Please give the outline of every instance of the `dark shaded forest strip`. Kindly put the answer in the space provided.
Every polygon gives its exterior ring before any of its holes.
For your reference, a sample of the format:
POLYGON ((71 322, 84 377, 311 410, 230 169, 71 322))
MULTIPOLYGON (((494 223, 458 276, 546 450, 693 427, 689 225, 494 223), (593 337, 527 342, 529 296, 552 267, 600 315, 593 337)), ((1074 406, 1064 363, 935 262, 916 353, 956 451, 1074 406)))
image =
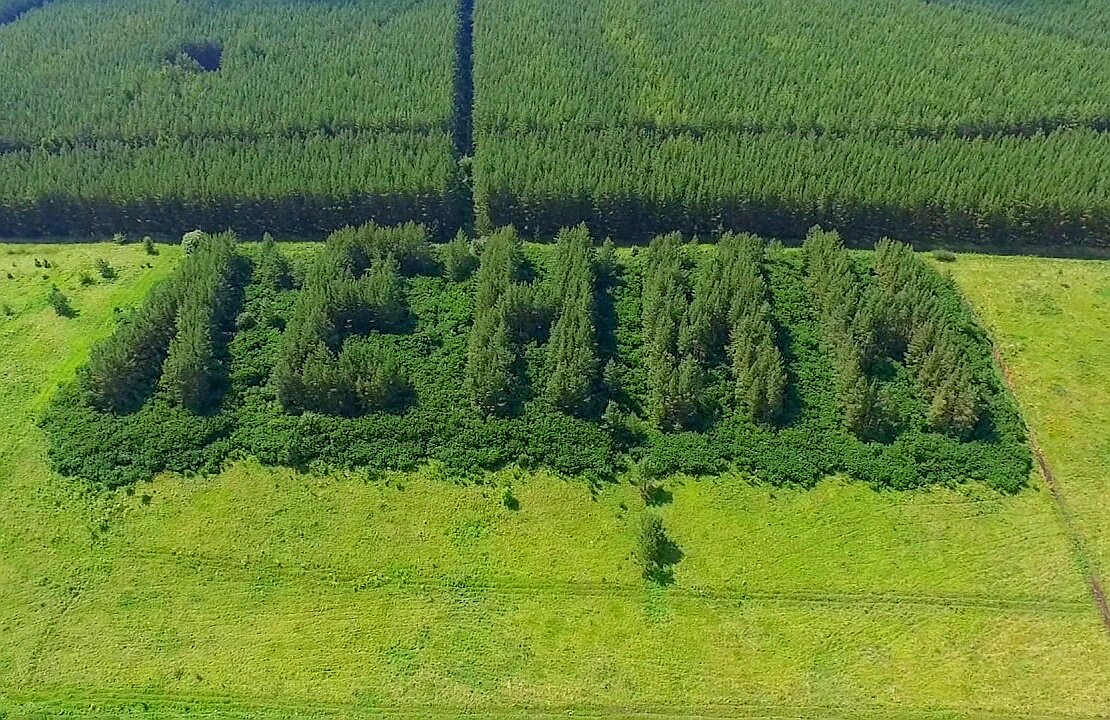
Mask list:
MULTIPOLYGON (((1069 504, 1052 470, 1032 428, 1028 428, 1029 442, 1036 462, 1059 512, 1066 533, 1073 548, 1073 552, 1082 569, 1092 597, 1106 631, 1110 635, 1110 606, 1095 561, 1087 547, 1085 538, 1076 524, 1069 504)), ((1012 373, 998 349, 994 346, 992 351, 1006 383, 1016 397, 1017 393, 1012 373)))
POLYGON ((411 221, 424 223, 433 237, 440 240, 449 238, 459 228, 462 200, 451 191, 429 190, 417 193, 363 193, 346 196, 331 196, 304 194, 275 197, 229 197, 206 198, 172 197, 138 199, 122 203, 108 199, 75 197, 45 197, 18 203, 13 200, 0 209, 0 237, 24 239, 33 242, 53 237, 62 242, 84 237, 92 239, 117 233, 174 237, 191 228, 217 232, 230 229, 246 237, 256 237, 265 232, 309 238, 320 238, 339 227, 360 225, 371 220, 387 226, 411 221))
POLYGON ((1013 248, 1043 243, 1050 237, 1059 246, 1093 253, 1110 246, 1110 217, 1045 208, 1041 214, 1031 212, 1021 218, 985 217, 975 208, 954 208, 937 204, 918 207, 904 207, 887 203, 848 200, 837 203, 804 203, 784 198, 720 197, 694 206, 681 201, 662 201, 635 195, 548 197, 535 201, 500 190, 488 193, 483 211, 492 226, 514 225, 525 236, 538 238, 553 237, 560 228, 586 223, 594 237, 610 237, 620 244, 645 244, 655 235, 675 231, 708 239, 723 231, 746 232, 787 241, 802 238, 814 225, 837 230, 849 245, 864 247, 886 236, 928 247, 955 244, 990 253, 992 247, 1013 248))
POLYGON ((167 143, 204 142, 208 141, 253 142, 275 139, 299 140, 315 137, 330 138, 353 137, 383 134, 402 134, 425 135, 443 132, 452 132, 451 123, 382 123, 377 125, 339 124, 304 127, 292 127, 269 132, 261 132, 250 130, 228 130, 196 131, 166 135, 135 135, 127 136, 119 134, 90 135, 85 137, 53 139, 36 142, 0 139, 0 153, 12 153, 38 151, 54 154, 76 149, 94 149, 102 145, 111 145, 134 149, 153 147, 167 143))
MULTIPOLYGON (((971 123, 955 126, 905 126, 887 123, 873 124, 856 128, 842 128, 822 126, 773 125, 736 121, 706 122, 662 125, 648 120, 616 123, 586 122, 574 123, 574 128, 587 132, 601 132, 617 130, 630 130, 663 138, 686 136, 697 138, 713 133, 726 133, 751 136, 778 133, 801 137, 840 139, 854 137, 863 134, 889 134, 892 139, 935 139, 956 138, 970 141, 997 138, 1026 138, 1073 130, 1085 130, 1102 133, 1110 132, 1110 117, 1099 116, 1080 120, 1064 118, 1033 118, 1019 122, 1003 123, 971 123)), ((563 128, 555 125, 515 119, 497 121, 482 125, 483 132, 509 134, 519 132, 543 133, 563 128)))
POLYGON ((7 3, 0 11, 0 27, 13 23, 25 14, 33 10, 49 4, 50 0, 15 0, 15 2, 7 3))
POLYGON ((472 167, 470 160, 475 153, 473 110, 474 97, 473 54, 474 0, 458 0, 458 22, 456 48, 454 115, 453 132, 457 164, 455 193, 460 199, 460 208, 458 228, 468 232, 473 232, 475 216, 472 167))
POLYGON ((455 73, 455 133, 457 153, 461 157, 470 156, 474 153, 473 120, 474 85, 473 74, 473 46, 474 0, 459 0, 457 40, 457 57, 455 73))

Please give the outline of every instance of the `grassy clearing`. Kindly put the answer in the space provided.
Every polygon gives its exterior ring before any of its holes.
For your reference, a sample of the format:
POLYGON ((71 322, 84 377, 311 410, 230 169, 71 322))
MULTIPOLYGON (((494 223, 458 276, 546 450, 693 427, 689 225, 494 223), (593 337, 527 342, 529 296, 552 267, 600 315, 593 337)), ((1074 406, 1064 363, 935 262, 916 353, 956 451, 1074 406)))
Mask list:
POLYGON ((968 255, 951 265, 950 269, 992 333, 1013 374, 1017 395, 1058 480, 1097 569, 1104 577, 1110 569, 1110 449, 1110 262, 1059 260, 1018 257, 1003 258, 968 255))
MULTIPOLYGON (((753 485, 738 477, 672 480, 661 495, 667 530, 684 555, 668 589, 645 585, 633 553, 643 498, 626 482, 591 493, 584 484, 505 470, 481 485, 458 485, 432 469, 408 475, 304 475, 240 462, 213 478, 162 477, 126 492, 92 496, 48 472, 34 418, 53 384, 72 373, 93 340, 109 330, 112 306, 134 302, 174 258, 167 248, 142 272, 141 248, 103 246, 53 247, 63 271, 105 254, 122 272, 113 285, 65 286, 82 314, 70 321, 55 317, 37 280, 4 287, 0 299, 41 305, 0 325, 5 426, 16 440, 0 460, 0 708, 15 718, 69 714, 88 717, 616 717, 763 716, 894 718, 1100 717, 1110 705, 1110 652, 1048 494, 1040 484, 1009 498, 978 488, 883 494, 834 478, 809 491, 753 485)), ((982 275, 1008 277, 1007 259, 982 260, 982 275)))

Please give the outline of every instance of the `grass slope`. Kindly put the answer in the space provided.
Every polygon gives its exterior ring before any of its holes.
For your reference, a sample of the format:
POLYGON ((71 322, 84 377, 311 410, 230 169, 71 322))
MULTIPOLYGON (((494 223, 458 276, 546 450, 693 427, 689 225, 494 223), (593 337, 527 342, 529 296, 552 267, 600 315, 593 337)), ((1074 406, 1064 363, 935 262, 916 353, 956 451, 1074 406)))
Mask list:
POLYGON ((629 484, 608 485, 593 495, 583 484, 505 470, 482 485, 455 485, 432 470, 406 475, 320 477, 238 463, 212 479, 163 477, 125 493, 92 496, 48 472, 34 419, 52 385, 73 372, 93 340, 108 331, 112 306, 135 301, 168 266, 173 251, 164 248, 153 271, 140 272, 141 249, 103 245, 53 247, 63 273, 104 254, 123 274, 112 286, 66 287, 83 314, 65 321, 44 306, 43 284, 29 273, 0 291, 0 299, 27 309, 0 324, 5 430, 17 440, 0 460, 0 711, 11 717, 580 717, 858 717, 862 718, 1101 717, 1110 705, 1110 652, 1048 495, 1040 483, 1010 498, 979 488, 883 494, 834 478, 809 491, 754 486, 737 477, 673 480, 663 512, 668 530, 684 555, 669 589, 646 586, 633 556, 642 498, 629 484), (510 485, 520 509, 506 508, 503 490, 510 485))

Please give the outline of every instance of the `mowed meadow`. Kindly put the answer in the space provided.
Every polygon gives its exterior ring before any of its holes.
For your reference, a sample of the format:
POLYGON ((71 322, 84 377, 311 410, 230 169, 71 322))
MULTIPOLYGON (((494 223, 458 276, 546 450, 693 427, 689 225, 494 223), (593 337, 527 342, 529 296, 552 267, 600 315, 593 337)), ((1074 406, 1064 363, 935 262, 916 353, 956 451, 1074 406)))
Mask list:
POLYGON ((1110 706, 1110 644, 1084 579, 1090 564, 1106 567, 1105 472, 1109 378, 1097 359, 1110 331, 1110 264, 962 256, 950 268, 1014 369, 1018 398, 1058 475, 1071 509, 1067 525, 1040 477, 1012 496, 978 485, 882 493, 845 477, 829 478, 810 490, 769 486, 738 475, 669 478, 649 500, 662 515, 676 556, 670 585, 645 582, 636 552, 645 496, 625 478, 592 487, 575 479, 508 469, 465 481, 432 467, 409 473, 316 474, 262 467, 248 457, 209 477, 164 476, 104 493, 50 472, 38 420, 58 383, 72 377, 93 343, 111 333, 115 308, 133 306, 177 264, 179 247, 103 244, 0 247, 0 363, 4 442, 0 452, 0 711, 11 718, 55 716, 256 717, 1103 717, 1110 706), (67 295, 77 315, 60 318, 47 302, 52 284, 67 295), (96 261, 109 263, 117 277, 101 277, 96 261))

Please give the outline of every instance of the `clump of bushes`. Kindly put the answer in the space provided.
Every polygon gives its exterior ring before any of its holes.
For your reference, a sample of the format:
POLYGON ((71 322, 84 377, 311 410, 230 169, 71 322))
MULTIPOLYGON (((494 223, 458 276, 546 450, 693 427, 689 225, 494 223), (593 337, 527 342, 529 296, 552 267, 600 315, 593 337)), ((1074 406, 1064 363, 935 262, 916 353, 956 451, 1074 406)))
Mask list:
POLYGON ((97 272, 102 278, 109 281, 115 279, 118 275, 118 273, 114 267, 106 260, 102 258, 98 258, 95 263, 97 272))
POLYGON ((681 559, 681 551, 667 535, 662 518, 657 512, 648 511, 643 514, 637 537, 636 556, 642 567, 642 577, 651 582, 662 585, 672 584, 673 580, 673 568, 681 559))
POLYGON ((76 317, 77 313, 70 300, 55 284, 48 295, 48 301, 55 311, 58 316, 68 318, 76 317))

